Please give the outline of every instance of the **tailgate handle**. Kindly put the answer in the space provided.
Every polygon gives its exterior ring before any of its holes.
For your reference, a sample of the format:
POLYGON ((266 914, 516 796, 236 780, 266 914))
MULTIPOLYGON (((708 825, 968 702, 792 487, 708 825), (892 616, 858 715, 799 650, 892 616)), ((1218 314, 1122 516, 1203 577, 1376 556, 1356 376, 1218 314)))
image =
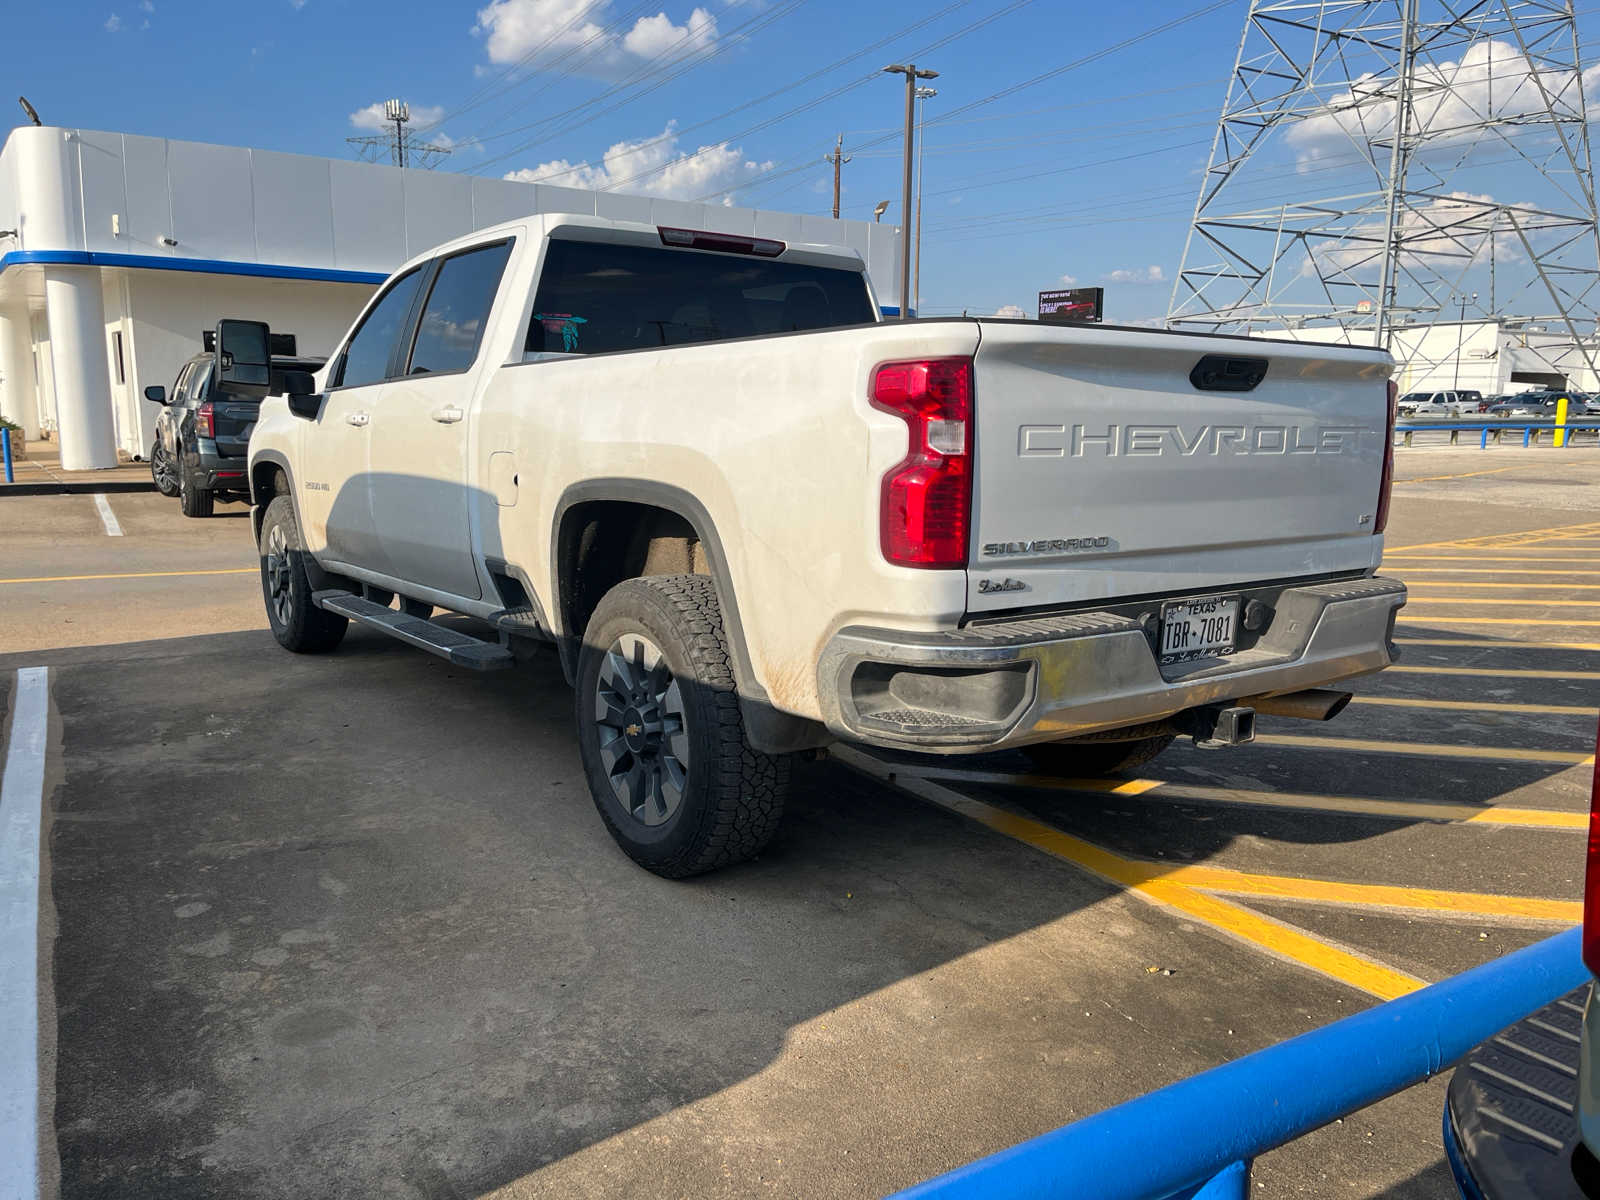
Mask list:
POLYGON ((1198 390, 1225 392, 1249 392, 1259 385, 1267 373, 1268 360, 1263 358, 1208 355, 1198 361, 1189 374, 1190 383, 1198 390))

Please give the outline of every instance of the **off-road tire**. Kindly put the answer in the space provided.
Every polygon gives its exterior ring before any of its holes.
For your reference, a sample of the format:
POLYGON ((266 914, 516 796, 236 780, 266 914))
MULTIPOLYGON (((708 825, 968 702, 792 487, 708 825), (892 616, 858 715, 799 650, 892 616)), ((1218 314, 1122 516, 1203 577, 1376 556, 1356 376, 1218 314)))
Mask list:
POLYGON ((791 776, 793 756, 765 754, 749 746, 737 697, 729 648, 713 580, 703 575, 675 575, 631 579, 615 586, 602 598, 586 628, 579 660, 575 705, 580 752, 596 807, 617 844, 641 867, 666 878, 683 878, 751 859, 769 843, 779 826, 791 776), (664 823, 652 827, 637 819, 617 797, 601 757, 601 727, 595 711, 602 665, 612 645, 627 634, 645 637, 657 647, 681 694, 689 757, 681 801, 664 823))
POLYGON ((325 653, 335 648, 346 634, 348 618, 318 608, 312 601, 313 590, 305 568, 306 554, 290 497, 281 494, 270 502, 263 517, 258 547, 264 601, 271 630, 280 645, 295 653, 325 653), (273 548, 282 534, 279 549, 283 555, 281 563, 269 562, 277 556, 273 548), (285 583, 286 591, 277 591, 285 583))
POLYGON ((158 437, 153 443, 150 454, 150 463, 153 482, 161 495, 168 498, 177 497, 180 492, 180 485, 168 460, 168 456, 158 437))
POLYGON ((1042 771, 1069 777, 1092 778, 1112 775, 1133 770, 1150 762, 1175 740, 1174 734, 1160 734, 1126 741, 1064 742, 1044 743, 1026 747, 1027 754, 1042 771))
POLYGON ((179 497, 183 516, 194 518, 210 518, 214 511, 214 495, 211 491, 195 486, 191 474, 183 465, 181 451, 177 458, 176 466, 179 478, 179 497))

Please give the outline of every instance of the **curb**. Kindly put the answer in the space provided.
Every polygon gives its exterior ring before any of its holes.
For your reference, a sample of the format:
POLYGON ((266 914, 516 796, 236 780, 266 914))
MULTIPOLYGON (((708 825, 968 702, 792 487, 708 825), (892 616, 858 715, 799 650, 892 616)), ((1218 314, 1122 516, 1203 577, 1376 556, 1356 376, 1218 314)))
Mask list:
POLYGON ((7 495, 35 496, 58 495, 128 494, 157 491, 153 482, 141 481, 57 482, 0 484, 0 497, 7 495))

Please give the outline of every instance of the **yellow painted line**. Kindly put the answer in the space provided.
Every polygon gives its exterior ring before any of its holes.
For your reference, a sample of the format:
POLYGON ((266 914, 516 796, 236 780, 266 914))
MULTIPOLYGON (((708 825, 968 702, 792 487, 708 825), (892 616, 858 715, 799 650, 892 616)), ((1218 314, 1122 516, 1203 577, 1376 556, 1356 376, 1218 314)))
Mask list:
POLYGON ((1397 562, 1453 562, 1473 563, 1490 562, 1566 563, 1581 565, 1590 564, 1600 564, 1600 556, 1566 557, 1547 554, 1512 555, 1483 555, 1474 553, 1455 555, 1412 555, 1389 552, 1384 555, 1382 562, 1385 567, 1395 566, 1397 562))
MULTIPOLYGON (((1418 586, 1460 588, 1571 591, 1580 590, 1600 590, 1600 584, 1556 583, 1545 583, 1521 581, 1498 582, 1428 579, 1419 582, 1418 586)), ((1528 598, 1533 603, 1545 603, 1537 598, 1528 598)), ((1411 593, 1411 599, 1427 598, 1411 593)))
POLYGON ((1386 1000, 1423 987, 1421 980, 1369 958, 1323 942, 1298 929, 1235 904, 1164 879, 1170 867, 1127 859, 1035 820, 984 803, 855 750, 840 747, 832 755, 857 770, 887 782, 908 793, 1088 871, 1147 900, 1170 907, 1259 948, 1386 1000))
POLYGON ((1229 894, 1302 901, 1310 901, 1446 913, 1465 916, 1484 916, 1578 924, 1582 918, 1582 902, 1490 894, 1259 875, 1203 866, 1179 866, 1162 873, 1165 881, 1229 894))
POLYGON ((1513 618, 1489 617, 1471 617, 1442 614, 1435 615, 1415 612, 1407 608, 1407 614, 1410 618, 1426 620, 1430 624, 1483 624, 1537 626, 1564 626, 1568 627, 1600 625, 1600 620, 1571 618, 1567 619, 1513 618))
MULTIPOLYGON (((1600 571, 1565 571, 1544 569, 1491 568, 1411 567, 1403 568, 1407 575, 1434 574, 1462 574, 1566 576, 1580 576, 1600 573, 1600 571)), ((1440 582, 1454 583, 1459 581, 1444 580, 1438 581, 1428 580, 1427 583, 1440 582)))
POLYGON ((1514 545, 1548 536, 1589 532, 1600 534, 1600 523, 1587 523, 1580 525, 1555 526, 1519 532, 1481 535, 1475 537, 1397 547, 1393 548, 1395 552, 1434 548, 1472 548, 1492 547, 1509 543, 1514 545))
MULTIPOLYGON (((1468 676, 1480 676, 1515 679, 1519 678, 1567 680, 1590 679, 1600 679, 1600 672, 1572 670, 1415 666, 1397 665, 1386 668, 1382 674, 1426 674, 1468 676)), ((1594 649, 1600 649, 1600 644, 1595 644, 1594 649)))
POLYGON ((0 579, 0 584, 22 584, 67 582, 114 579, 155 578, 191 576, 205 576, 258 573, 259 567, 246 568, 147 572, 110 573, 0 579))
POLYGON ((1131 889, 1270 953, 1384 1000, 1396 999, 1426 986, 1426 982, 1371 958, 1322 941, 1296 927, 1212 895, 1158 880, 1131 889))
POLYGON ((1527 598, 1520 601, 1516 598, 1499 596, 1491 597, 1478 596, 1458 597, 1411 592, 1408 598, 1408 604, 1487 604, 1502 605, 1521 602, 1542 608, 1563 607, 1595 608, 1600 601, 1592 600, 1574 600, 1527 598))
POLYGON ((1497 639, 1398 637, 1394 639, 1397 644, 1451 647, 1468 647, 1482 649, 1567 650, 1600 652, 1600 642, 1551 642, 1497 639))
POLYGON ((1448 475, 1420 477, 1405 479, 1395 478, 1394 484, 1441 481, 1484 476, 1537 467, 1544 467, 1548 469, 1548 463, 1524 463, 1518 465, 1472 472, 1448 475))
POLYGON ((1480 701, 1435 700, 1379 696, 1358 696, 1352 702, 1357 704, 1406 708, 1435 709, 1447 711, 1472 711, 1595 716, 1600 710, 1592 706, 1527 704, 1480 701))
POLYGON ((1150 795, 1157 800, 1376 817, 1397 820, 1549 830, 1587 830, 1589 823, 1588 813, 1423 800, 1404 800, 1220 788, 1151 779, 1122 781, 1137 788, 1108 788, 1106 779, 1083 779, 950 768, 913 768, 917 777, 934 781, 985 783, 1027 789, 1080 793, 1150 795))
POLYGON ((1499 761, 1520 761, 1567 765, 1585 765, 1594 763, 1594 754, 1576 752, 1505 747, 1487 747, 1446 744, 1342 738, 1307 735, 1261 734, 1254 741, 1259 745, 1319 750, 1331 750, 1499 761))

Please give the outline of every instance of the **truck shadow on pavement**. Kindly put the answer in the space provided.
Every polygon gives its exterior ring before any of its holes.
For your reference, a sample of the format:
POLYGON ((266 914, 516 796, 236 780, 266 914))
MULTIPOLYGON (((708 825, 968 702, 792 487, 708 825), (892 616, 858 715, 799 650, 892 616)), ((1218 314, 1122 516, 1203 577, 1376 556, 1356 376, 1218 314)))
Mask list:
MULTIPOLYGON (((63 773, 50 805, 59 1058, 56 1115, 64 1197, 379 1195, 561 1194, 744 1194, 763 1163, 783 1194, 860 1195, 898 1185, 1304 1029, 1304 1013, 1350 994, 1336 984, 1282 970, 1242 977, 1243 951, 1204 937, 1170 938, 1170 923, 1104 881, 823 761, 800 770, 783 832, 759 861, 681 883, 642 872, 611 843, 591 803, 572 732, 572 699, 552 651, 517 671, 480 677, 361 630, 331 657, 289 657, 263 631, 25 656, 52 664, 63 773), (830 1098, 843 1080, 875 1103, 843 1111, 830 1098), (1160 989, 1147 970, 1157 947, 1181 984, 1160 989), (703 1163, 704 1179, 673 1173, 703 1163)), ((1221 853, 1238 829, 1218 822, 1185 834, 1186 861, 1221 853)), ((1351 827, 1275 827, 1268 836, 1332 841, 1370 836, 1351 827)), ((1124 813, 1126 798, 1074 796, 1078 812, 1124 813)))

